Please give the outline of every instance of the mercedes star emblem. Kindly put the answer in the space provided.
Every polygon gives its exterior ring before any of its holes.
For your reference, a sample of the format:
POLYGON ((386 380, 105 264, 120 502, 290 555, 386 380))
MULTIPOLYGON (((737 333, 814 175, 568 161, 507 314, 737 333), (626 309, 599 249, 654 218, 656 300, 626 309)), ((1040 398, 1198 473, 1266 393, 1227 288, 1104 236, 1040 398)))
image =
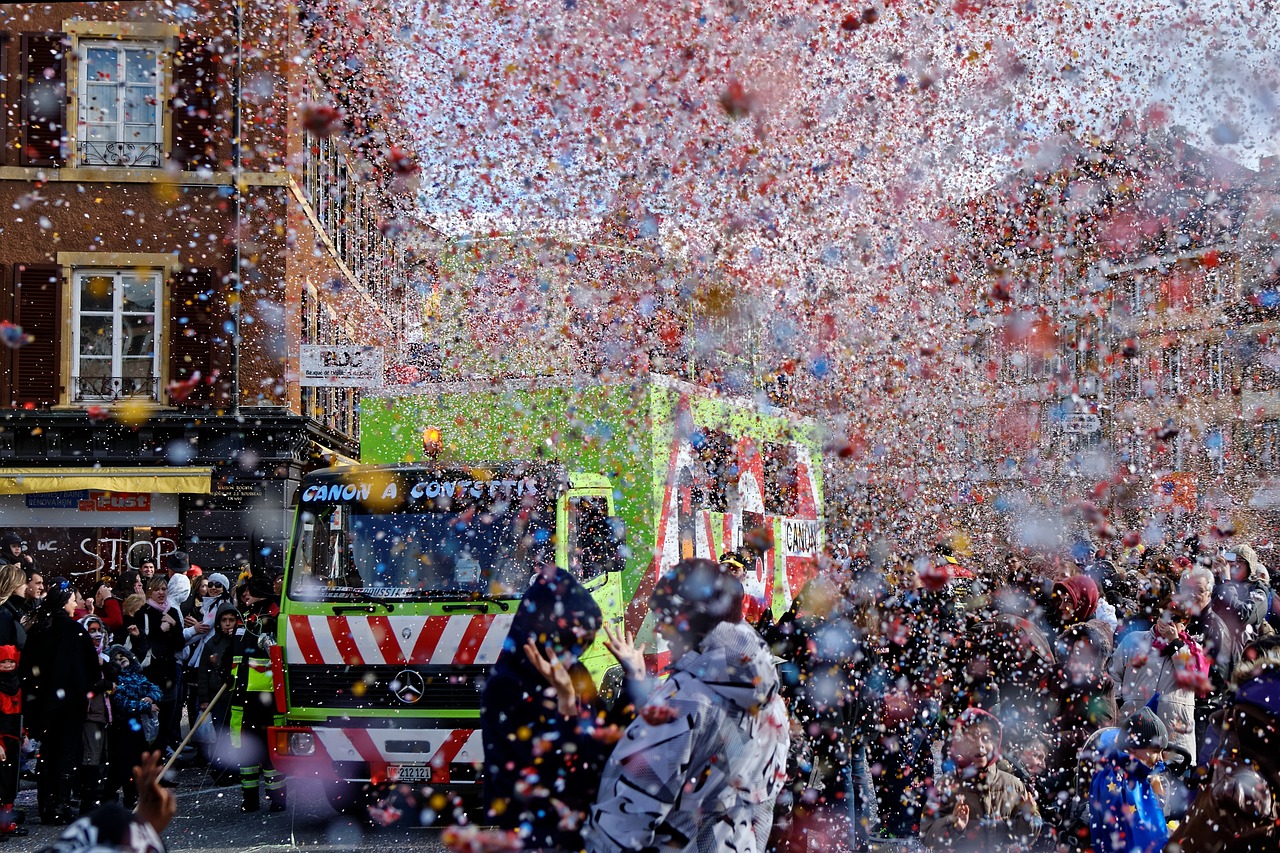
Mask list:
POLYGON ((422 675, 416 671, 410 669, 406 669, 399 672, 389 684, 389 689, 393 695, 403 703, 411 705, 417 703, 422 697, 425 691, 425 681, 422 675))

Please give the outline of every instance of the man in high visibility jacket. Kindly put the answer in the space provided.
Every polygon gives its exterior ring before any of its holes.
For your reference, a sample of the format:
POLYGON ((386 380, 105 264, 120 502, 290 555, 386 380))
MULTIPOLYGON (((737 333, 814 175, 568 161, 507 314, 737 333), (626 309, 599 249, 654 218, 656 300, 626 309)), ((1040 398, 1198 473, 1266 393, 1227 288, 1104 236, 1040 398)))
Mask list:
POLYGON ((254 812, 260 809, 260 785, 265 787, 272 812, 283 812, 286 807, 285 778, 273 767, 267 741, 267 727, 282 722, 276 715, 273 677, 269 654, 270 647, 276 643, 279 608, 269 578, 260 574, 248 578, 244 597, 248 605, 243 615, 244 628, 237 633, 232 673, 233 692, 230 719, 231 743, 240 756, 240 771, 243 799, 242 812, 254 812))

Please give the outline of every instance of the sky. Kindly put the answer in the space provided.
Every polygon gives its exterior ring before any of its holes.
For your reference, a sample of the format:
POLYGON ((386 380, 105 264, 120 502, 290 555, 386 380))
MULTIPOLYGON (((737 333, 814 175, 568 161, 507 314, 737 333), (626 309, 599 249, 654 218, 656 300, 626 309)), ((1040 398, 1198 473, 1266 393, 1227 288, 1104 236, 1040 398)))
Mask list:
POLYGON ((459 2, 406 6, 401 75, 411 94, 403 114, 425 167, 421 205, 432 222, 453 233, 495 223, 553 223, 593 218, 636 197, 669 228, 696 235, 741 230, 774 246, 853 235, 865 227, 911 231, 950 198, 964 197, 1044 155, 1039 145, 1065 120, 1105 134, 1125 110, 1154 126, 1181 126, 1193 142, 1248 167, 1280 149, 1280 15, 1270 3, 1146 2, 867 4, 708 2, 459 2))

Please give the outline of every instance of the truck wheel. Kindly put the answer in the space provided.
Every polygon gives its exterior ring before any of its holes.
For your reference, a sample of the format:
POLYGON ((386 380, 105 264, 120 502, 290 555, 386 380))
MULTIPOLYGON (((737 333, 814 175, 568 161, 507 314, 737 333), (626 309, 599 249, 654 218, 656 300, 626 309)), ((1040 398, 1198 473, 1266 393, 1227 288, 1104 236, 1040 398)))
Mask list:
POLYGON ((365 786, 361 783, 338 780, 339 781, 326 781, 324 785, 326 797, 333 810, 360 820, 368 820, 365 786))

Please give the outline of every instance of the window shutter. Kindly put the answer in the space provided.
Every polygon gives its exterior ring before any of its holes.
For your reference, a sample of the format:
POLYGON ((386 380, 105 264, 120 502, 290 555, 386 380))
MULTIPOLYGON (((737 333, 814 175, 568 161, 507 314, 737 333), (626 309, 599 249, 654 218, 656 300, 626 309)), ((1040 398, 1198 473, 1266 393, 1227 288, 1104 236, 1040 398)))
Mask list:
POLYGON ((214 167, 216 158, 213 131, 215 120, 215 99, 217 80, 216 59, 205 44, 184 38, 175 57, 174 68, 174 96, 171 101, 172 117, 172 145, 171 158, 188 170, 214 167))
MULTIPOLYGON (((14 351, 7 346, 0 345, 0 405, 6 406, 11 402, 13 361, 14 351)), ((13 322, 14 294, 11 284, 8 267, 0 264, 0 322, 13 322)))
POLYGON ((226 317, 226 301, 220 287, 220 278, 216 270, 208 268, 187 268, 178 273, 171 284, 168 322, 170 403, 174 405, 224 405, 227 401, 227 375, 225 364, 229 359, 227 338, 223 328, 226 317), (201 379, 190 390, 183 385, 190 382, 198 370, 201 379), (211 378, 216 373, 220 378, 211 383, 211 378))
POLYGON ((65 162, 66 111, 65 52, 62 33, 28 33, 22 35, 21 106, 23 134, 22 145, 22 164, 36 166, 62 166, 65 162))
POLYGON ((46 407, 59 403, 62 388, 61 343, 63 320, 62 297, 63 282, 60 268, 53 265, 29 265, 17 264, 14 275, 14 323, 22 327, 25 334, 32 335, 32 341, 14 351, 10 401, 17 406, 46 407))

